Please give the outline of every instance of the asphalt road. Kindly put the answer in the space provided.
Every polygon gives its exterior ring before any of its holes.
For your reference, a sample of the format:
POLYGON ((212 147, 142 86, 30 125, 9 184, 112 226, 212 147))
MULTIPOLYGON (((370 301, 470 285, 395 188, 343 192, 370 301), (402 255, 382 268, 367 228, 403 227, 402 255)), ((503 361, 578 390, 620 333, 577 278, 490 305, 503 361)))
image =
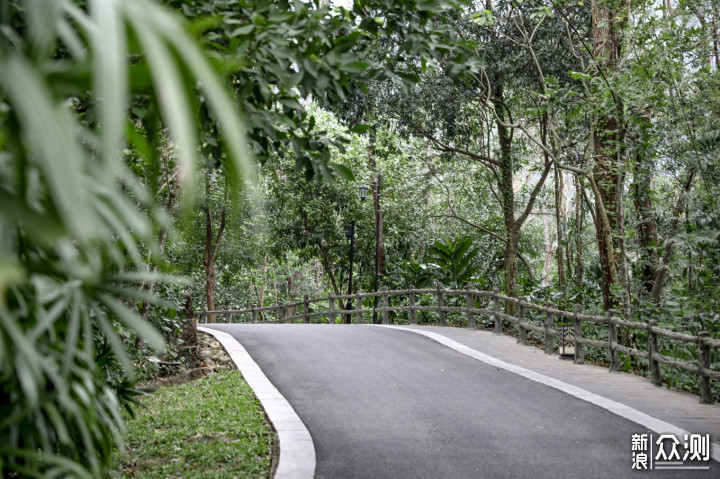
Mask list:
POLYGON ((650 432, 636 424, 572 396, 457 353, 425 337, 410 332, 360 325, 309 325, 243 324, 212 326, 235 336, 297 412, 314 438, 317 464, 316 479, 388 478, 511 478, 589 478, 664 477, 719 478, 720 468, 716 461, 710 461, 711 471, 631 471, 631 435, 650 432))

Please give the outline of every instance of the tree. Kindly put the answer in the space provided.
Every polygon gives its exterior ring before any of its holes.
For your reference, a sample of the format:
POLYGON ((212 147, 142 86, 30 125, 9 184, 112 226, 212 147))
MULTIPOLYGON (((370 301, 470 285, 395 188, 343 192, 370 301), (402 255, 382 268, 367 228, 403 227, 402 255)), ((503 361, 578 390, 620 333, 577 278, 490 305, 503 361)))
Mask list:
MULTIPOLYGON (((463 11, 452 12, 458 47, 447 53, 453 62, 418 63, 409 58, 402 64, 405 75, 415 75, 421 80, 411 91, 396 88, 391 82, 376 82, 369 94, 353 100, 346 108, 349 117, 360 118, 363 111, 380 111, 390 121, 396 122, 404 133, 428 140, 437 154, 445 157, 458 156, 485 167, 503 218, 504 289, 508 295, 517 296, 516 277, 521 229, 529 217, 554 162, 542 151, 558 146, 546 145, 548 124, 559 107, 554 101, 555 96, 561 97, 568 88, 559 87, 558 81, 569 82, 568 70, 580 68, 568 39, 556 35, 560 22, 543 7, 534 3, 520 6, 512 3, 499 2, 487 9, 484 3, 473 20, 463 11), (516 197, 516 175, 521 166, 527 165, 522 156, 537 158, 538 173, 522 203, 518 204, 516 197), (476 68, 464 70, 456 66, 461 61, 476 68), (530 137, 517 139, 516 132, 530 137)), ((515 304, 509 301, 505 307, 510 313, 514 312, 515 304)), ((582 17, 583 9, 571 9, 572 14, 582 17)))

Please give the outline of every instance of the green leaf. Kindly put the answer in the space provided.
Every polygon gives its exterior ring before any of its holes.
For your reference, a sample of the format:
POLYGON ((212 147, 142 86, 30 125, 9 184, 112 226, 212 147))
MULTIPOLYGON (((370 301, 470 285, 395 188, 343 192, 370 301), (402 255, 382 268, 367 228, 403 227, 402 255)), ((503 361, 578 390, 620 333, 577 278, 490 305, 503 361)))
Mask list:
POLYGON ((159 332, 151 325, 116 299, 107 295, 101 295, 98 299, 126 326, 135 332, 149 343, 154 348, 160 351, 164 350, 166 346, 165 340, 159 332))
POLYGON ((355 62, 351 62, 340 66, 339 69, 346 72, 351 73, 361 73, 365 71, 370 66, 368 63, 361 61, 357 61, 355 62))
POLYGON ((329 165, 339 176, 348 181, 354 181, 355 177, 352 171, 347 167, 343 165, 335 163, 329 163, 329 165))
MULTIPOLYGON (((16 112, 28 147, 33 153, 31 158, 41 172, 65 227, 73 233, 78 241, 87 241, 97 236, 99 222, 91 206, 92 202, 85 186, 86 176, 82 170, 80 160, 84 155, 76 140, 77 124, 66 108, 56 105, 42 79, 38 73, 26 59, 18 55, 13 55, 5 58, 3 67, 0 71, 0 82, 16 112)), ((5 209, 4 205, 0 204, 0 209, 5 209)))
POLYGON ((236 29, 231 32, 230 32, 229 36, 232 37, 242 36, 249 35, 256 27, 255 25, 251 24, 247 24, 236 29))
POLYGON ((119 10, 117 2, 102 0, 91 0, 89 6, 95 29, 91 29, 94 72, 94 88, 98 100, 102 123, 102 153, 107 171, 106 180, 110 182, 114 180, 114 172, 118 165, 117 158, 124 137, 128 86, 128 69, 125 30, 119 10))
POLYGON ((367 132, 370 128, 370 125, 360 124, 359 124, 348 130, 351 133, 363 134, 367 132))
MULTIPOLYGON (((177 145, 177 155, 179 162, 178 174, 179 180, 189 191, 193 191, 196 152, 197 146, 197 134, 192 122, 193 115, 185 87, 182 82, 182 76, 169 48, 160 37, 158 33, 170 33, 147 23, 144 18, 136 13, 131 18, 131 24, 147 56, 148 64, 153 80, 154 88, 158 95, 160 108, 164 122, 168 125, 171 138, 177 145)), ((132 6, 138 8, 135 2, 131 2, 132 6)))

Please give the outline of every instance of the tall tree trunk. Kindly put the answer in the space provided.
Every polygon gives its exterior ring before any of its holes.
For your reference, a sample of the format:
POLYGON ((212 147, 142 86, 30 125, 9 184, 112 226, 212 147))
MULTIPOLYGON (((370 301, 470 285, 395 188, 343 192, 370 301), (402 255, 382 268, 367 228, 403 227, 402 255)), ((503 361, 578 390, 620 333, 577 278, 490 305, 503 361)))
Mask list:
MULTIPOLYGON (((614 106, 609 112, 601 113, 597 116, 592 137, 595 162, 593 174, 594 187, 596 212, 596 234, 602 274, 602 290, 605 309, 614 307, 614 299, 611 292, 612 286, 620 281, 617 252, 618 212, 620 207, 618 193, 623 188, 622 179, 621 146, 624 139, 624 131, 622 123, 622 102, 617 93, 612 91, 614 106)), ((616 4, 600 0, 593 0, 592 5, 593 19, 592 26, 595 63, 591 73, 597 77, 602 77, 604 81, 609 81, 610 77, 617 69, 621 54, 622 40, 622 30, 627 20, 622 20, 623 8, 622 3, 616 4)), ((613 88, 610 84, 602 88, 613 88)))
MULTIPOLYGON (((380 201, 382 192, 378 193, 378 184, 374 182, 371 186, 373 200, 374 216, 376 223, 378 250, 378 269, 380 275, 386 276, 386 253, 384 241, 383 214, 380 201)), ((369 129, 368 160, 369 166, 377 181, 378 177, 376 157, 377 153, 377 137, 376 124, 369 129)))
MULTIPOLYGON (((513 181, 513 162, 511 149, 512 143, 512 130, 504 125, 509 121, 509 113, 505 104, 502 84, 498 82, 493 87, 492 98, 497 119, 496 124, 498 140, 500 147, 500 168, 499 187, 502 205, 502 209, 506 235, 504 256, 505 284, 505 295, 517 298, 516 280, 517 258, 519 239, 519 232, 516 228, 513 181)), ((505 306, 506 314, 515 315, 517 311, 516 303, 507 301, 505 306)))
MULTIPOLYGON (((504 257, 505 279, 505 295, 517 298, 517 287, 516 280, 520 233, 522 226, 529 216, 540 191, 543 187, 551 168, 552 162, 546 161, 540 177, 533 189, 522 213, 519 217, 515 218, 515 208, 513 182, 513 160, 511 151, 513 131, 508 125, 512 123, 511 114, 505 103, 502 83, 496 83, 492 90, 492 100, 495 113, 498 140, 500 147, 500 164, 498 178, 498 183, 506 235, 504 257)), ((517 304, 507 300, 505 307, 506 313, 510 315, 517 315, 517 304)))

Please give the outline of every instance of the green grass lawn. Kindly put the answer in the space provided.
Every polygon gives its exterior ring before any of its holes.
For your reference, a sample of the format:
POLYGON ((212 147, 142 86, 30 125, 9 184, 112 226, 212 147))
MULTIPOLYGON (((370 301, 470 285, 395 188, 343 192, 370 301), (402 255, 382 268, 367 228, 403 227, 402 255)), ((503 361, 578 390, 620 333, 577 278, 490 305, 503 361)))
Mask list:
POLYGON ((217 373, 186 384, 164 388, 141 401, 146 407, 136 408, 136 417, 127 419, 127 454, 115 458, 117 477, 171 478, 266 478, 270 476, 273 434, 259 403, 238 371, 217 373))

